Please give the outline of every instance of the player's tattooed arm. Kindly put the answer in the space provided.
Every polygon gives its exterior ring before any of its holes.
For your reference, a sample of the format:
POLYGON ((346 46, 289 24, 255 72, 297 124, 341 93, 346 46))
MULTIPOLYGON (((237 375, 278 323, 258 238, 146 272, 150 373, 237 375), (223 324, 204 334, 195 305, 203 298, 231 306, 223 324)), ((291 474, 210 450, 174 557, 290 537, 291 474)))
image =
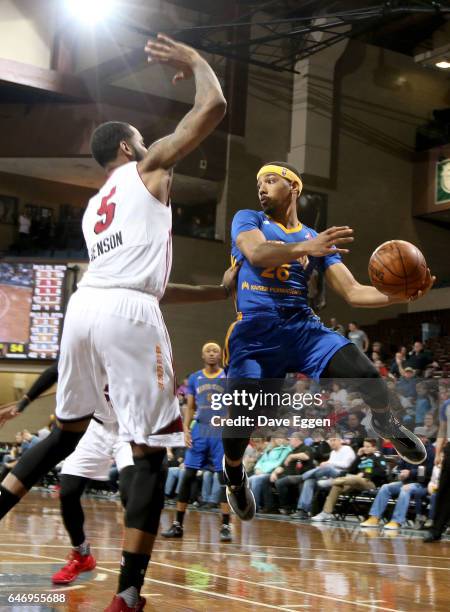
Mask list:
POLYGON ((428 271, 428 276, 424 287, 414 296, 408 300, 394 298, 387 296, 371 285, 362 285, 356 280, 350 270, 342 263, 336 263, 326 269, 325 276, 328 285, 350 305, 354 307, 371 308, 383 307, 399 303, 403 303, 420 298, 430 289, 435 280, 428 271))
POLYGON ((240 266, 229 267, 225 272, 220 286, 214 285, 202 285, 168 284, 163 297, 160 301, 160 304, 183 303, 192 303, 216 301, 227 299, 234 291, 238 272, 240 266))
POLYGON ((173 166, 196 148, 216 127, 224 117, 227 105, 219 82, 213 70, 197 51, 190 47, 174 40, 163 34, 159 34, 156 40, 149 40, 145 48, 150 63, 166 64, 175 68, 177 72, 173 80, 174 85, 177 81, 194 76, 196 92, 193 107, 179 123, 173 133, 156 142, 150 147, 146 156, 138 165, 139 172, 147 186, 155 196, 162 201, 166 201, 165 194, 155 193, 155 189, 162 191, 160 184, 160 176, 152 177, 151 173, 160 170, 170 170, 173 166))

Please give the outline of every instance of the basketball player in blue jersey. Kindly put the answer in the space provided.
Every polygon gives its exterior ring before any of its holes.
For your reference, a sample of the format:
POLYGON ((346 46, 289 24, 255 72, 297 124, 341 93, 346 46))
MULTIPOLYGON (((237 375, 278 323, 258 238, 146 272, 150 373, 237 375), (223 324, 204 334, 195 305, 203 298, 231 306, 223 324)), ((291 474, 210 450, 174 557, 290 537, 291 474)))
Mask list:
MULTIPOLYGON (((301 372, 314 379, 321 377, 358 379, 360 383, 358 389, 372 412, 372 426, 379 435, 391 441, 400 456, 411 463, 420 464, 427 455, 421 441, 398 422, 389 409, 388 391, 385 383, 370 360, 349 340, 324 326, 308 305, 308 279, 315 266, 321 269, 329 286, 353 307, 383 307, 402 300, 389 298, 372 286, 360 285, 342 262, 341 254, 349 251, 344 247, 353 241, 353 230, 347 226, 333 227, 319 234, 299 221, 297 214, 297 202, 302 189, 302 182, 297 169, 283 162, 270 162, 262 167, 257 175, 257 188, 262 211, 242 210, 235 215, 232 224, 232 262, 239 266, 236 295, 238 316, 228 331, 225 343, 225 364, 230 386, 238 389, 257 388, 252 380, 284 378, 286 372, 301 372)), ((227 497, 232 510, 243 520, 250 520, 255 514, 255 502, 241 461, 252 430, 250 426, 237 435, 234 427, 223 428, 224 456, 224 478, 227 485, 227 497)), ((434 279, 428 270, 425 286, 412 299, 418 299, 433 285, 434 279)), ((247 409, 233 406, 229 416, 248 415, 247 409)))
MULTIPOLYGON (((207 342, 202 349, 202 357, 204 364, 204 368, 191 374, 188 380, 187 405, 184 417, 184 426, 185 440, 188 447, 184 461, 185 468, 183 473, 177 500, 177 508, 176 518, 169 530, 162 532, 162 536, 168 538, 181 538, 183 534, 183 524, 185 512, 189 501, 191 485, 197 475, 197 471, 212 466, 215 473, 221 473, 224 453, 220 429, 211 425, 211 418, 218 412, 211 409, 211 397, 214 393, 223 394, 226 388, 226 376, 224 371, 220 366, 222 359, 222 349, 216 342, 207 342)), ((229 519, 229 507, 226 501, 225 489, 221 485, 220 494, 220 507, 222 515, 222 526, 220 532, 220 540, 224 542, 232 540, 229 519)))

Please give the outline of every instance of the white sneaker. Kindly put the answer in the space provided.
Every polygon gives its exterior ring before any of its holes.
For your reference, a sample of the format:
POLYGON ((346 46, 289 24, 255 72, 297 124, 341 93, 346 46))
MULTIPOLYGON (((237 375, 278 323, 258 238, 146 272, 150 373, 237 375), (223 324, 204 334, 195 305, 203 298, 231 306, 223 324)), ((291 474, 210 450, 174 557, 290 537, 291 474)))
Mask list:
POLYGON ((324 511, 322 511, 322 512, 312 517, 311 520, 317 522, 322 522, 332 520, 333 516, 331 513, 328 513, 324 511))

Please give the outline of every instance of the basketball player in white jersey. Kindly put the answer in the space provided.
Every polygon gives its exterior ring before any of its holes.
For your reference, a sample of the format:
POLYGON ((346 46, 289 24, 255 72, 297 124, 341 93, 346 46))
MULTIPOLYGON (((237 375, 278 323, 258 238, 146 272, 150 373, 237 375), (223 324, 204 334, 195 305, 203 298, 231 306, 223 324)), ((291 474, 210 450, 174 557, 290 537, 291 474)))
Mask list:
POLYGON ((108 179, 97 195, 90 200, 83 219, 83 231, 89 254, 90 264, 77 292, 73 295, 68 306, 61 345, 56 415, 57 425, 48 437, 28 452, 0 486, 0 518, 8 512, 43 474, 73 451, 101 400, 102 390, 107 383, 118 422, 120 437, 132 445, 135 470, 125 516, 125 535, 117 594, 107 608, 106 612, 126 612, 143 610, 145 602, 140 593, 156 534, 163 502, 165 474, 165 447, 183 444, 182 424, 176 397, 170 344, 158 303, 164 292, 168 279, 172 260, 170 194, 173 166, 194 149, 214 130, 225 114, 226 104, 217 78, 209 65, 195 50, 159 34, 158 39, 147 43, 146 49, 150 62, 160 62, 178 69, 174 81, 193 75, 195 79, 196 94, 193 108, 180 122, 172 134, 156 142, 147 151, 139 131, 127 124, 112 122, 101 125, 94 133, 91 145, 93 156, 105 169, 108 179))
MULTIPOLYGON (((61 514, 72 545, 67 563, 52 576, 52 583, 65 585, 73 583, 81 573, 92 571, 96 565, 95 557, 91 553, 90 543, 86 536, 84 528, 84 515, 81 498, 89 480, 108 481, 111 467, 111 460, 115 462, 119 475, 120 498, 125 509, 129 495, 129 490, 134 474, 134 463, 130 443, 120 440, 116 416, 110 402, 108 391, 105 389, 103 394, 105 399, 97 408, 86 431, 74 451, 65 460, 59 475, 60 489, 59 493, 61 514)), ((227 299, 234 290, 238 267, 230 268, 224 273, 221 285, 189 285, 169 283, 160 304, 174 303, 179 304, 197 302, 207 302, 227 299)), ((56 361, 40 375, 19 401, 0 406, 0 427, 23 412, 27 406, 58 382, 58 365, 56 361)), ((225 534, 229 534, 228 527, 225 534)))

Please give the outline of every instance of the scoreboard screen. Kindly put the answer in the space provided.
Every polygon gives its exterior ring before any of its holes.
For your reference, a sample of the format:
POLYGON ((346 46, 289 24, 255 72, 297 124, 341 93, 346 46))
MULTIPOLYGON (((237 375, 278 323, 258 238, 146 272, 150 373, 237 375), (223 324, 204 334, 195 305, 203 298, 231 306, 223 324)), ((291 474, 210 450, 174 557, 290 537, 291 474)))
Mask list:
POLYGON ((67 269, 67 265, 20 263, 0 263, 0 357, 18 359, 56 359, 59 353, 59 345, 63 322, 67 269))

